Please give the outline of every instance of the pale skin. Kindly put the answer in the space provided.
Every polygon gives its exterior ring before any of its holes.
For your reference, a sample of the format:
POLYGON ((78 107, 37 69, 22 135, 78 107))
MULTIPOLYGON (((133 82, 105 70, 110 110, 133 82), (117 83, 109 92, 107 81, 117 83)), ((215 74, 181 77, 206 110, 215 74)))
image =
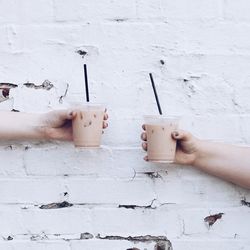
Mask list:
MULTIPOLYGON (((173 139, 177 140, 177 149, 175 159, 175 163, 183 165, 191 165, 196 168, 223 179, 227 181, 231 182, 243 187, 250 189, 250 147, 243 147, 201 140, 195 137, 191 134, 183 130, 173 131, 172 135, 173 139)), ((141 138, 143 141, 142 146, 145 151, 147 151, 147 137, 146 132, 141 133, 141 138)), ((148 161, 147 155, 144 159, 148 161)), ((143 130, 145 130, 145 125, 143 125, 143 130)))
MULTIPOLYGON (((76 114, 73 110, 57 110, 46 113, 38 114, 18 112, 0 111, 1 122, 0 123, 0 138, 2 141, 17 140, 63 140, 70 141, 73 139, 71 122, 74 118, 76 114)), ((105 112, 103 120, 103 129, 108 128, 107 118, 108 120, 108 114, 105 112)))

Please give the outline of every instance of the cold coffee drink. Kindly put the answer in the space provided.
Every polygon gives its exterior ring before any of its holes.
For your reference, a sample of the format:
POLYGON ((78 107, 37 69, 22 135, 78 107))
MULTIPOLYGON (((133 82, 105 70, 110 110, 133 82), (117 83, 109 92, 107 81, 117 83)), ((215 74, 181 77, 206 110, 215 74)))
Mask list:
POLYGON ((173 139, 171 135, 173 131, 175 131, 178 127, 178 117, 149 116, 145 116, 145 122, 147 137, 147 146, 148 160, 155 162, 165 162, 169 163, 173 162, 175 158, 176 148, 176 140, 173 139))
POLYGON ((77 147, 85 147, 87 148, 100 147, 103 127, 103 122, 105 109, 103 105, 91 104, 87 104, 80 106, 76 106, 75 110, 76 112, 76 116, 73 120, 72 123, 73 133, 73 137, 74 145, 77 147))

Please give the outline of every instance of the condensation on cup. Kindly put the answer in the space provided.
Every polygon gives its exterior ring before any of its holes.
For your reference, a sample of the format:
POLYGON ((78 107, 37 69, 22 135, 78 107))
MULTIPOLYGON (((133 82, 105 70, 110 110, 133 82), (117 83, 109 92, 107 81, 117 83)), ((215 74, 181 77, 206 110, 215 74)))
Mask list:
POLYGON ((172 132, 178 129, 179 118, 174 116, 167 116, 157 115, 153 116, 147 115, 149 116, 144 116, 146 130, 147 138, 147 148, 148 160, 154 162, 169 163, 173 163, 175 158, 176 150, 176 141, 172 137, 172 132))
POLYGON ((103 122, 105 110, 105 106, 102 104, 92 104, 86 103, 88 104, 75 104, 73 108, 76 113, 76 117, 72 120, 73 135, 73 139, 75 147, 86 148, 96 148, 100 147, 103 128, 103 122))

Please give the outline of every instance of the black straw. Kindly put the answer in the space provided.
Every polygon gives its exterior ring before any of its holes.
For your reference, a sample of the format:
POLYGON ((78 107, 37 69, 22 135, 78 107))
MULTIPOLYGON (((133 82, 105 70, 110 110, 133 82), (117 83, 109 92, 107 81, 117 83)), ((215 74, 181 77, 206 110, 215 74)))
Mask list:
POLYGON ((158 109, 160 115, 162 115, 162 112, 160 104, 157 93, 153 78, 152 73, 149 73, 149 74, 151 81, 155 97, 158 109))
POLYGON ((89 95, 88 80, 87 70, 87 66, 85 63, 84 65, 84 71, 85 85, 86 100, 88 103, 89 101, 89 95))

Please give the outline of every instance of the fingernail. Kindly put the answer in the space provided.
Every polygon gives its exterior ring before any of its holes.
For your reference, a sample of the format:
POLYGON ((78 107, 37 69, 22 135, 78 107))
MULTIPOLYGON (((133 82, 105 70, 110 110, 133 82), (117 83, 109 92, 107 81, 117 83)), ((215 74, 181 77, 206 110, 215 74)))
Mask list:
POLYGON ((179 134, 178 132, 174 132, 174 136, 176 137, 180 135, 179 134))

